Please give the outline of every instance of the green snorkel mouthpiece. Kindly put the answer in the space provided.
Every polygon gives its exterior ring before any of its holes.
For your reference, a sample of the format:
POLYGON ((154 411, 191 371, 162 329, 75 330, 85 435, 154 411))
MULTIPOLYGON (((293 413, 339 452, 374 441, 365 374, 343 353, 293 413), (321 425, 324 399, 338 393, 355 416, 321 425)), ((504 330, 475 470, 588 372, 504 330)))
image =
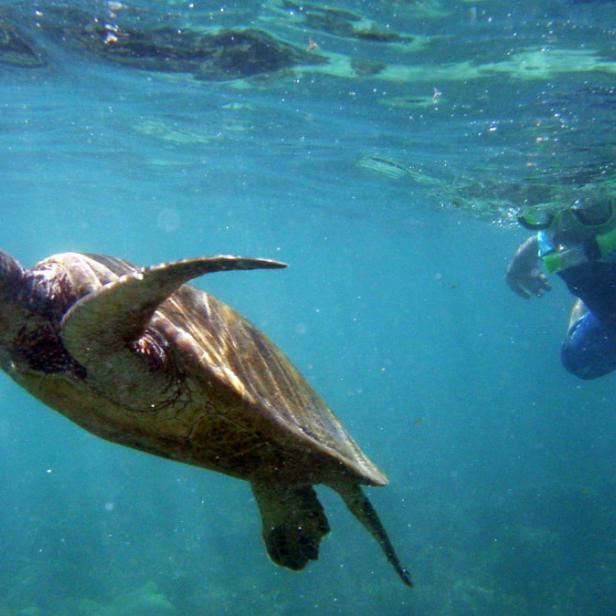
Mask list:
POLYGON ((595 262, 616 250, 616 227, 606 232, 597 235, 593 238, 585 242, 581 245, 554 251, 546 254, 541 257, 545 267, 549 273, 555 273, 584 263, 595 262))
POLYGON ((579 247, 573 247, 568 249, 553 251, 542 256, 543 263, 547 271, 552 274, 590 261, 587 256, 583 248, 579 247))
POLYGON ((602 256, 604 256, 613 251, 616 250, 616 227, 607 232, 602 234, 598 234, 595 238, 596 243, 602 256))

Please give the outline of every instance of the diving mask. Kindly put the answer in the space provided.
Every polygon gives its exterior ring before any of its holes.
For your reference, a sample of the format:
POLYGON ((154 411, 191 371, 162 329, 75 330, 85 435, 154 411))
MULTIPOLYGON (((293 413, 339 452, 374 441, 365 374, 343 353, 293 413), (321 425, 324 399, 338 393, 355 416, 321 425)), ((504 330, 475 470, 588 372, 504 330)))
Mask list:
POLYGON ((612 222, 616 214, 616 208, 614 204, 614 199, 578 199, 572 206, 564 210, 557 212, 539 209, 530 209, 518 218, 518 222, 524 227, 530 230, 543 230, 554 227, 562 229, 577 226, 589 228, 604 226, 612 222))

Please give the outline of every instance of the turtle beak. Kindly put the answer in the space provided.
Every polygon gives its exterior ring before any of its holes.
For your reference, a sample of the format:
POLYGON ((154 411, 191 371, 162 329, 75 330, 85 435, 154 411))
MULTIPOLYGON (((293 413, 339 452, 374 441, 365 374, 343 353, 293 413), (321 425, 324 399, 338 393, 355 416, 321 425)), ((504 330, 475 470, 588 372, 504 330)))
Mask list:
POLYGON ((23 278, 24 272, 23 267, 10 255, 0 249, 0 293, 4 296, 18 288, 20 282, 23 278))
POLYGON ((24 270, 20 264, 14 258, 4 251, 0 250, 0 317, 10 311, 10 306, 14 305, 17 299, 24 277, 24 270))
POLYGON ((20 293, 23 288, 23 283, 25 276, 25 272, 21 265, 12 257, 7 253, 0 249, 0 347, 4 346, 7 342, 11 340, 20 315, 20 293))

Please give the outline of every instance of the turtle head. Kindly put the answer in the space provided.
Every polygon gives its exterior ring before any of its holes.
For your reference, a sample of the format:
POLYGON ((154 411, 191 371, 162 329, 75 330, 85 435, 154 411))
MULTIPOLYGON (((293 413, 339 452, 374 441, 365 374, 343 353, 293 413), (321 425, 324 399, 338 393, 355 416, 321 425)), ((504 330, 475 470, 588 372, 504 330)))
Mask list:
POLYGON ((0 250, 0 297, 4 303, 9 297, 17 295, 23 281, 25 272, 19 262, 6 252, 0 250))
POLYGON ((21 298, 25 276, 25 271, 18 261, 5 252, 0 249, 0 344, 4 343, 7 333, 14 329, 13 325, 22 311, 21 308, 23 301, 21 298))

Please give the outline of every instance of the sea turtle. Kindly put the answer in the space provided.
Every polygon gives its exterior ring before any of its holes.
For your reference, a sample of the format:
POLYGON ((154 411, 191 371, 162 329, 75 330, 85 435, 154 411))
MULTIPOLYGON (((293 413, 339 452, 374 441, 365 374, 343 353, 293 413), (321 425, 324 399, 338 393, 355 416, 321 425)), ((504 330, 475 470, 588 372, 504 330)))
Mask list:
POLYGON ((330 410, 278 348, 242 316, 217 299, 185 283, 196 276, 219 271, 286 267, 278 261, 230 256, 194 258, 141 268, 119 258, 69 252, 50 257, 27 270, 5 252, 0 251, 0 361, 4 370, 26 390, 85 429, 108 440, 163 457, 221 472, 250 482, 262 517, 262 533, 271 560, 293 570, 303 569, 309 560, 317 560, 320 540, 330 530, 325 514, 312 485, 325 484, 338 492, 350 510, 375 538, 404 583, 411 586, 410 575, 401 565, 386 532, 360 484, 383 486, 387 477, 364 455, 330 410))

